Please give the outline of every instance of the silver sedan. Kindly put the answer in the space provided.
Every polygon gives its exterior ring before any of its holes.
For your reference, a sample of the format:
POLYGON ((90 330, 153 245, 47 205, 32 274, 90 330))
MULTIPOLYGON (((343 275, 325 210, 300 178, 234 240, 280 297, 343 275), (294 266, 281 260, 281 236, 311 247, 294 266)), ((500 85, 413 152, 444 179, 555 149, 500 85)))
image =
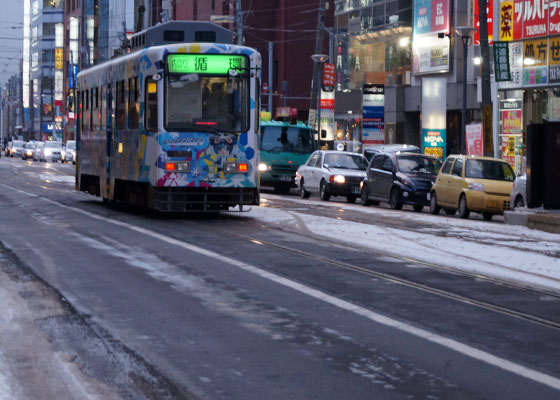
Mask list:
POLYGON ((360 182, 364 179, 366 170, 368 163, 366 158, 362 154, 349 152, 327 150, 325 151, 322 150, 312 153, 307 162, 299 167, 296 174, 296 183, 299 189, 301 197, 308 198, 312 193, 319 194, 321 200, 328 201, 331 196, 345 196, 348 202, 353 203, 360 195, 360 182))

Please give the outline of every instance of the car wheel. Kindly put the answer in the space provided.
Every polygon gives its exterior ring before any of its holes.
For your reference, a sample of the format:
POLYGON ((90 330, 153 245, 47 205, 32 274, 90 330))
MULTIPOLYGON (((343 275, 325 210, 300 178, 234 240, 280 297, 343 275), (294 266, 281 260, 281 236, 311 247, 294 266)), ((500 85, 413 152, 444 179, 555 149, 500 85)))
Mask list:
POLYGON ((445 208, 444 210, 446 215, 452 216, 455 215, 455 214, 457 210, 455 209, 449 208, 445 208))
POLYGON ((305 199, 310 197, 310 192, 306 191, 304 186, 304 182, 302 178, 300 181, 300 194, 301 198, 305 198, 305 199))
POLYGON ((346 196, 347 202, 350 203, 355 203, 356 201, 356 196, 346 196))
POLYGON ((459 206, 458 208, 459 216, 464 219, 468 218, 470 214, 470 211, 467 205, 466 196, 462 194, 459 200, 459 206))
POLYGON ((436 194, 435 192, 432 192, 430 200, 430 213, 434 215, 438 215, 441 209, 441 207, 437 205, 437 201, 436 194))
POLYGON ((402 208, 402 202, 400 202, 398 191, 396 188, 393 188, 390 193, 390 205, 392 209, 399 210, 402 208))
POLYGON ((493 214, 489 212, 483 212, 482 215, 484 220, 488 221, 492 220, 493 216, 493 214))
POLYGON ((328 201, 330 199, 330 195, 327 190, 325 181, 323 180, 322 179, 320 186, 320 199, 324 201, 328 201))
POLYGON ((518 195, 515 200, 514 205, 514 209, 516 208, 520 208, 525 206, 524 201, 521 195, 518 195))
POLYGON ((369 206, 370 204, 367 193, 367 187, 364 185, 361 191, 360 196, 360 200, 362 205, 365 206, 369 206))
POLYGON ((422 205, 417 204, 413 205, 413 210, 416 212, 420 212, 422 211, 424 207, 423 205, 422 205))

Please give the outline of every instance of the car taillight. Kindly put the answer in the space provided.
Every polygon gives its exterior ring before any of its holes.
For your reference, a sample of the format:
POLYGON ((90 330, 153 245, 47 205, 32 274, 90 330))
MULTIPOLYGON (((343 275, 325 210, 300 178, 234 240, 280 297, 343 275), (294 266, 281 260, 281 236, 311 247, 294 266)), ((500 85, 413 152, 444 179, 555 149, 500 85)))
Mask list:
POLYGON ((174 171, 175 169, 175 163, 165 163, 165 170, 168 171, 174 171))

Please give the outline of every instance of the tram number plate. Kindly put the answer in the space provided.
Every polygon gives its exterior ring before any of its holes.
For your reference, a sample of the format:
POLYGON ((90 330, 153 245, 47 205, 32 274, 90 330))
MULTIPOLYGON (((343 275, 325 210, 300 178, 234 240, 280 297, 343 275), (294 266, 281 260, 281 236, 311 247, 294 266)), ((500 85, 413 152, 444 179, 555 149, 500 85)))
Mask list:
POLYGON ((190 163, 188 162, 178 162, 177 165, 177 171, 182 172, 189 172, 190 170, 190 163))
POLYGON ((281 175, 280 177, 280 181, 289 182, 293 181, 292 180, 292 176, 286 175, 281 175))

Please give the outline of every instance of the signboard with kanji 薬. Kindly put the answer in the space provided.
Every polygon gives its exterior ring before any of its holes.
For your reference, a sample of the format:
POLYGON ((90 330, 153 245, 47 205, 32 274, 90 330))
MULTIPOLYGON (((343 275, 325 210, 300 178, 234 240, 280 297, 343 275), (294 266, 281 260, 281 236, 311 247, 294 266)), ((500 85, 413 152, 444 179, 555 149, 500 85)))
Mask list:
POLYGON ((508 42, 494 42, 494 56, 495 78, 496 82, 505 81, 510 81, 511 77, 509 61, 509 46, 508 42))

